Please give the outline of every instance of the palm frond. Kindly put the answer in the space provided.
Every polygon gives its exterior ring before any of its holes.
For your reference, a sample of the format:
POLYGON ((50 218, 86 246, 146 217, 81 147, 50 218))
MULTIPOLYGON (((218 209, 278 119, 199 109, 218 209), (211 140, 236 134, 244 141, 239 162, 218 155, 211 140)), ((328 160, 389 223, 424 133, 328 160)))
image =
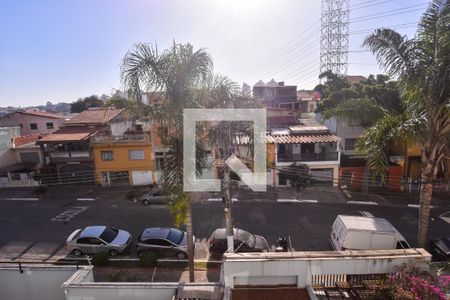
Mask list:
POLYGON ((402 36, 397 32, 391 29, 385 28, 377 29, 364 40, 363 47, 370 49, 377 59, 380 65, 387 73, 391 77, 395 77, 407 74, 408 73, 415 73, 414 67, 416 54, 416 42, 413 40, 409 40, 406 36, 402 36))

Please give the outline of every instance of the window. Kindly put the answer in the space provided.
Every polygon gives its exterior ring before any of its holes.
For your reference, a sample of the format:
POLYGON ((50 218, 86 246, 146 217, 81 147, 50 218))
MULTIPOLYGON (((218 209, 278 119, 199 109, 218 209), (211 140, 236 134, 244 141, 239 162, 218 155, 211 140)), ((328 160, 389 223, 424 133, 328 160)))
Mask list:
POLYGON ((129 159, 132 160, 145 160, 145 157, 144 150, 129 150, 129 159))
POLYGON ((37 152, 21 152, 20 154, 19 152, 20 160, 23 163, 39 163, 40 159, 39 157, 39 153, 37 152))
POLYGON ((356 138, 348 138, 350 139, 345 139, 345 150, 355 150, 355 147, 358 139, 356 138))
POLYGON ((54 129, 54 125, 53 122, 49 122, 47 123, 46 124, 46 128, 49 129, 54 129))
POLYGON ((144 241, 145 245, 146 244, 158 246, 162 246, 169 247, 173 245, 169 242, 165 240, 159 239, 149 239, 144 241))
POLYGON ((33 130, 37 130, 38 128, 37 123, 30 123, 30 129, 33 130))
POLYGON ((162 170, 162 169, 164 165, 164 158, 155 158, 156 170, 162 170))
POLYGON ((108 243, 110 243, 116 238, 118 234, 118 230, 113 228, 107 227, 106 227, 103 232, 100 236, 101 237, 99 238, 108 243))
POLYGON ((110 161, 114 160, 114 158, 113 151, 101 151, 101 159, 104 161, 110 161))
POLYGON ((362 126, 362 124, 360 120, 354 120, 352 119, 348 121, 348 125, 351 126, 362 126))

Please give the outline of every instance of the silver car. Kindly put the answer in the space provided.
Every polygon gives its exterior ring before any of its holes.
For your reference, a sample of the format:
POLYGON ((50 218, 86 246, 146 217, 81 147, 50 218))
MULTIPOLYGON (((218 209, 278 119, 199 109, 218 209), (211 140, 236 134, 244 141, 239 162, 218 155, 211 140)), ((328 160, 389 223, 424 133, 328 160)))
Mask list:
POLYGON ((80 256, 84 254, 91 254, 101 252, 108 252, 110 256, 115 256, 125 251, 130 245, 132 238, 129 232, 111 227, 105 226, 90 226, 83 229, 76 229, 67 239, 67 248, 76 256, 80 256))
POLYGON ((173 204, 173 200, 170 195, 165 194, 163 191, 160 187, 154 187, 150 192, 145 194, 141 196, 140 200, 144 205, 157 204, 169 204, 169 205, 173 204))
MULTIPOLYGON (((153 252, 159 255, 174 255, 180 259, 185 259, 188 255, 188 248, 187 233, 174 228, 161 228, 146 228, 138 238, 136 246, 139 256, 146 252, 153 252)), ((193 242, 195 239, 193 236, 193 242)))

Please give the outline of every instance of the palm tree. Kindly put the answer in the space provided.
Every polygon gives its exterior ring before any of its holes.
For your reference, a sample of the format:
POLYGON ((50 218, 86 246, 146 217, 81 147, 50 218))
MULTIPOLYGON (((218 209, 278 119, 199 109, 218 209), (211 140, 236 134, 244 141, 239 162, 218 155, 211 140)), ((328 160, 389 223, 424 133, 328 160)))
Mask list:
POLYGON ((391 29, 383 28, 376 30, 366 38, 363 44, 375 54, 380 65, 391 78, 396 78, 405 105, 403 114, 385 114, 368 129, 363 136, 360 145, 365 150, 371 163, 379 169, 387 167, 386 147, 390 141, 406 138, 416 141, 422 146, 421 162, 422 178, 422 188, 420 194, 420 203, 418 237, 418 247, 425 247, 429 222, 433 185, 440 165, 449 153, 450 135, 450 28, 450 0, 433 0, 419 22, 417 36, 410 39, 391 29))
MULTIPOLYGON (((205 49, 194 50, 191 44, 178 44, 174 42, 171 47, 159 53, 157 46, 141 43, 135 45, 133 49, 128 52, 123 59, 121 69, 121 79, 125 87, 136 100, 141 101, 141 90, 151 92, 151 96, 160 98, 159 106, 149 107, 151 117, 159 123, 169 129, 167 136, 163 137, 163 142, 169 149, 163 168, 161 180, 164 189, 170 193, 175 200, 175 205, 170 209, 177 219, 177 223, 185 223, 188 239, 189 276, 192 283, 194 279, 194 263, 192 214, 190 194, 183 191, 183 174, 182 139, 183 109, 201 107, 198 98, 198 94, 204 86, 212 71, 212 59, 205 49)), ((199 153, 202 148, 199 144, 197 149, 199 153)))

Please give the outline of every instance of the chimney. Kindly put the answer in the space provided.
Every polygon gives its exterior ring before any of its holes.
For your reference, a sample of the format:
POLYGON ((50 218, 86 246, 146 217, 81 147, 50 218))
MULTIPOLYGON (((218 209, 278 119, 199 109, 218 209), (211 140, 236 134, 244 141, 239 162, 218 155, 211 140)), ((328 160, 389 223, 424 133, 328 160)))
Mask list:
POLYGON ((279 83, 278 81, 278 86, 284 86, 284 81, 280 81, 279 83))

